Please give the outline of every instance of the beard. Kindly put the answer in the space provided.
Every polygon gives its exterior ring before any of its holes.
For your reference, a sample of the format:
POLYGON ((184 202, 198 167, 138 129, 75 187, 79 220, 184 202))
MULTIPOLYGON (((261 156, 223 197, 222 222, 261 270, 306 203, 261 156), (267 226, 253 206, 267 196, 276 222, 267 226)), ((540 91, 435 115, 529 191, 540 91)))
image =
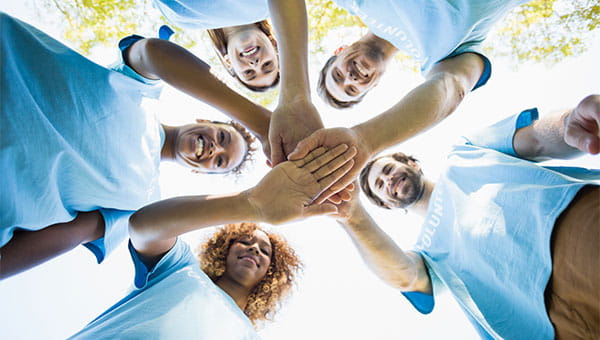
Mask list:
MULTIPOLYGON (((391 198, 392 207, 404 209, 408 207, 413 204, 422 197, 425 187, 425 185, 422 171, 420 169, 417 171, 413 169, 407 169, 407 171, 401 175, 407 177, 403 180, 406 181, 402 193, 392 199, 391 198)), ((399 178, 394 178, 395 181, 399 180, 399 178)))

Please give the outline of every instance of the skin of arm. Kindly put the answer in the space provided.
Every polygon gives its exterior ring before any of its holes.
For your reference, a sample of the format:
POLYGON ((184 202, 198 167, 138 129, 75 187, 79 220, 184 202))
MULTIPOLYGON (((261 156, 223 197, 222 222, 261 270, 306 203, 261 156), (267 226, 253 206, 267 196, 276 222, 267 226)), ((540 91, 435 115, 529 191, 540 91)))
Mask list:
POLYGON ((269 137, 271 148, 271 164, 276 165, 286 160, 286 156, 295 148, 298 142, 308 136, 313 132, 324 127, 318 112, 311 101, 308 72, 308 49, 307 45, 308 37, 306 8, 303 0, 269 0, 269 7, 272 21, 279 47, 281 71, 281 90, 278 107, 274 110, 270 124, 269 137))
POLYGON ((430 294, 432 293, 431 282, 425 265, 420 255, 411 251, 404 251, 382 230, 378 226, 360 203, 358 197, 354 197, 351 201, 341 203, 338 207, 338 213, 333 215, 348 234, 368 267, 373 272, 383 281, 394 288, 404 291, 415 291, 430 294))
POLYGON ((153 265, 175 244, 177 236, 190 231, 211 226, 244 221, 251 222, 266 222, 272 224, 284 223, 294 219, 335 212, 337 208, 334 204, 311 205, 313 198, 345 174, 353 165, 352 158, 357 151, 353 148, 348 149, 347 145, 340 145, 328 151, 323 148, 319 148, 313 151, 304 159, 296 162, 285 162, 274 168, 254 187, 239 193, 222 196, 192 196, 171 198, 145 206, 132 215, 130 219, 129 230, 131 242, 146 264, 153 265))
POLYGON ((519 157, 535 161, 541 161, 556 158, 567 159, 579 156, 584 153, 598 154, 600 150, 600 135, 599 131, 600 121, 600 95, 590 95, 585 98, 572 110, 544 117, 523 128, 516 131, 513 140, 513 147, 519 157))
POLYGON ((161 79, 177 89, 216 108, 242 124, 256 135, 262 143, 267 141, 271 112, 240 95, 216 78, 210 71, 210 66, 185 49, 166 40, 150 38, 137 41, 126 51, 127 64, 144 77, 151 79, 161 79))
POLYGON ((63 223, 58 223, 36 231, 17 231, 11 240, 0 249, 0 280, 30 269, 70 250, 81 244, 93 241, 103 236, 105 231, 105 226, 104 219, 98 210, 89 212, 79 212, 77 216, 71 221, 63 223))
POLYGON ((475 85, 483 72, 484 64, 480 56, 472 53, 465 53, 455 57, 444 60, 436 64, 429 73, 425 82, 408 93, 402 100, 386 111, 367 121, 351 128, 344 128, 322 129, 315 132, 308 138, 299 143, 295 150, 287 157, 291 160, 303 157, 308 151, 320 146, 336 145, 340 143, 356 146, 359 151, 355 159, 355 167, 345 177, 331 187, 323 196, 339 191, 354 179, 368 160, 378 153, 389 147, 396 145, 426 130, 443 120, 455 110, 465 96, 475 85))

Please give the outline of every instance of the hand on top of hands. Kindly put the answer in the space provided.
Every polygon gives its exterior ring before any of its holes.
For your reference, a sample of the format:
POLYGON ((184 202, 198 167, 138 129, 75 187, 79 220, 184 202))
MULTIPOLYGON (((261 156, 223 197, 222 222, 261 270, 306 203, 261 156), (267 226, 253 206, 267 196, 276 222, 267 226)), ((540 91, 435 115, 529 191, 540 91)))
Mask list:
POLYGON ((275 224, 287 222, 293 219, 336 212, 336 206, 330 203, 320 204, 312 204, 315 198, 344 175, 353 167, 356 148, 341 144, 328 150, 322 147, 315 149, 302 158, 292 161, 283 162, 271 170, 255 187, 248 190, 248 199, 256 211, 260 221, 275 224))
POLYGON ((295 160, 302 158, 312 150, 319 147, 323 147, 330 148, 336 145, 343 143, 351 147, 355 147, 357 151, 354 157, 354 165, 343 177, 320 195, 314 202, 321 203, 331 197, 331 202, 338 203, 343 200, 347 200, 351 197, 350 192, 353 188, 352 182, 358 175, 363 166, 365 165, 371 156, 371 152, 367 149, 366 145, 355 131, 350 128, 339 128, 319 129, 307 138, 301 141, 293 152, 289 154, 288 159, 295 160), (332 196, 337 193, 339 195, 332 196))

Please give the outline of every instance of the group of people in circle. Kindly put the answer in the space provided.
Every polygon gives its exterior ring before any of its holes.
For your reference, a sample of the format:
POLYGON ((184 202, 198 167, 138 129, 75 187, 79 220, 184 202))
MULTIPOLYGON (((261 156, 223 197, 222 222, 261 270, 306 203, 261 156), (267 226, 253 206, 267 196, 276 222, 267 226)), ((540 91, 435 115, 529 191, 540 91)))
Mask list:
POLYGON ((320 70, 317 93, 335 110, 356 106, 375 87, 399 50, 418 60, 425 80, 387 110, 354 127, 324 127, 309 88, 306 8, 303 0, 235 0, 215 1, 153 0, 169 23, 182 29, 206 29, 222 66, 248 90, 260 93, 280 87, 278 106, 271 112, 228 87, 211 73, 210 66, 186 49, 169 41, 172 30, 162 27, 158 39, 131 35, 119 41, 120 61, 108 68, 96 64, 29 24, 0 12, 1 51, 0 162, 1 175, 0 279, 6 279, 83 244, 102 262, 125 239, 135 268, 134 290, 71 337, 75 339, 255 339, 258 324, 271 319, 289 292, 302 263, 282 237, 256 224, 262 222, 276 225, 316 215, 331 215, 342 226, 373 273, 405 296, 420 313, 432 312, 438 292, 449 289, 483 339, 588 339, 600 337, 599 237, 600 205, 600 170, 570 167, 547 167, 538 161, 600 153, 600 95, 587 95, 570 110, 540 117, 537 109, 527 109, 469 136, 451 149, 446 167, 437 181, 426 178, 417 158, 402 153, 378 154, 419 134, 450 116, 466 96, 489 81, 492 65, 480 47, 493 25, 525 0, 447 1, 335 0, 336 4, 362 19, 370 31, 350 46, 341 46, 320 70), (253 188, 227 195, 198 194, 161 200, 158 183, 160 161, 173 161, 203 175, 239 172, 256 149, 261 147, 273 168, 253 188), (158 98, 163 82, 223 112, 232 122, 197 120, 193 125, 167 126, 139 106, 143 97, 158 98), (424 222, 414 249, 402 250, 374 221, 358 198, 361 190, 373 204, 386 209, 402 209, 421 215, 424 222), (193 230, 222 225, 196 254, 178 236, 193 230))

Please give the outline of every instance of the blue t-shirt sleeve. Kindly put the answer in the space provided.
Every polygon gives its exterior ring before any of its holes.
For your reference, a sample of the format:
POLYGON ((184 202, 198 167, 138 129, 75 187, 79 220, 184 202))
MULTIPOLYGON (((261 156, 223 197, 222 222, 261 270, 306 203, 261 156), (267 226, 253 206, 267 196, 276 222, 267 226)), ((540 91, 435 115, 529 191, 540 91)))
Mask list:
POLYGON ((86 248, 92 252, 96 258, 97 262, 100 263, 128 236, 128 222, 129 218, 133 213, 133 211, 127 211, 112 209, 105 209, 101 208, 99 210, 104 220, 105 228, 104 236, 94 241, 83 244, 86 248))
POLYGON ((188 244, 178 238, 174 246, 166 253, 163 256, 155 266, 150 268, 145 265, 130 241, 128 245, 128 248, 134 264, 135 273, 134 284, 137 289, 143 289, 157 281, 169 275, 175 271, 190 265, 199 265, 192 252, 188 244))
POLYGON ((463 136, 466 144, 491 149, 510 155, 514 157, 518 157, 513 146, 513 138, 516 131, 521 128, 531 125, 534 121, 538 119, 539 114, 537 108, 532 108, 507 118, 493 125, 478 131, 467 136, 463 136))
POLYGON ((408 300, 413 306, 418 311, 423 314, 429 314, 433 309, 435 305, 435 300, 433 295, 419 292, 401 292, 408 300))
POLYGON ((491 76, 492 70, 492 66, 490 60, 482 53, 481 48, 480 42, 469 42, 461 45, 457 48, 449 55, 445 58, 441 60, 443 60, 457 56, 464 53, 475 53, 481 58, 484 63, 484 69, 478 81, 475 85, 471 91, 473 91, 482 86, 485 85, 491 76))
POLYGON ((151 98, 158 98, 162 89, 162 81, 157 79, 150 79, 143 76, 138 73, 126 63, 125 53, 129 47, 138 41, 145 38, 137 35, 132 35, 121 39, 118 45, 120 51, 119 56, 119 60, 108 67, 110 70, 118 72, 143 84, 147 85, 143 92, 144 96, 151 98))

